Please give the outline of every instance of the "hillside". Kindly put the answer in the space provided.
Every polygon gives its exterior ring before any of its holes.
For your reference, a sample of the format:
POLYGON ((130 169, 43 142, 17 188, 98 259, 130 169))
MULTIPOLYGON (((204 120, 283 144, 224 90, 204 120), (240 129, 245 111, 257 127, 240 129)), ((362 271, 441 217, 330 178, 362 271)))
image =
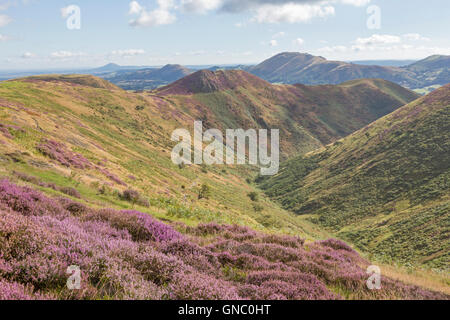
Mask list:
POLYGON ((450 156, 450 84, 399 109, 342 140, 304 157, 295 158, 285 163, 277 176, 261 180, 261 187, 274 199, 278 200, 285 208, 304 216, 310 221, 322 225, 340 237, 355 244, 359 249, 371 253, 378 259, 448 269, 450 253, 449 229, 450 209, 450 164, 448 160, 450 156))
MULTIPOLYGON (((130 93, 109 84, 113 89, 102 88, 92 82, 93 78, 101 84, 104 80, 90 76, 41 76, 0 83, 0 175, 13 175, 13 171, 27 174, 59 188, 76 188, 85 202, 91 205, 109 205, 124 209, 131 209, 135 205, 118 197, 122 192, 130 188, 138 191, 154 203, 157 216, 176 221, 234 223, 259 229, 298 234, 308 238, 314 238, 316 233, 296 217, 288 213, 264 198, 258 203, 249 202, 248 193, 257 191, 255 187, 247 184, 246 179, 252 177, 257 169, 244 166, 230 167, 216 166, 210 167, 196 166, 178 167, 171 162, 170 153, 175 143, 170 140, 171 134, 177 128, 192 128, 194 121, 199 118, 196 110, 183 110, 169 97, 159 97, 145 93, 140 94, 130 93), (208 186, 211 194, 209 200, 197 198, 203 184, 208 186), (263 215, 259 209, 260 205, 264 207, 263 215)), ((62 195, 59 191, 49 188, 43 188, 48 192, 62 195)), ((149 208, 143 207, 144 212, 148 212, 149 208)))
POLYGON ((447 56, 433 56, 405 67, 401 67, 370 65, 357 64, 338 61, 329 61, 324 58, 306 54, 291 52, 285 52, 270 58, 254 67, 249 68, 248 71, 264 79, 273 83, 279 83, 294 84, 298 83, 310 85, 319 84, 336 84, 356 79, 369 78, 379 78, 393 82, 408 88, 415 89, 427 87, 438 84, 443 85, 450 82, 450 63, 447 56))
POLYGON ((192 73, 192 71, 180 65, 167 65, 161 68, 147 68, 135 70, 118 70, 101 74, 99 76, 113 83, 126 90, 151 90, 170 83, 182 78, 192 73))
POLYGON ((273 85, 244 71, 233 70, 215 71, 202 70, 155 91, 156 96, 168 99, 180 109, 196 116, 204 121, 205 127, 222 129, 235 128, 251 128, 280 129, 282 155, 286 158, 287 156, 311 151, 323 145, 345 136, 417 98, 417 94, 387 81, 373 79, 356 81, 336 86, 273 85))
MULTIPOLYGON (((383 275, 383 290, 368 290, 366 268, 370 262, 362 258, 350 247, 340 241, 329 239, 327 234, 301 217, 288 213, 269 200, 249 182, 256 170, 245 166, 231 167, 174 166, 170 160, 170 133, 176 128, 188 126, 196 118, 177 106, 176 101, 180 97, 130 93, 120 89, 99 87, 101 80, 88 76, 53 76, 17 80, 0 83, 0 248, 0 299, 384 299, 448 299, 447 295, 418 287, 412 277, 402 277, 403 282, 383 275), (79 265, 82 271, 82 290, 74 292, 66 289, 68 265, 79 265)), ((425 287, 445 292, 440 281, 434 284, 426 283, 425 287)))
POLYGON ((417 79, 422 82, 421 87, 440 86, 450 83, 450 56, 434 55, 405 67, 404 69, 415 73, 417 79))

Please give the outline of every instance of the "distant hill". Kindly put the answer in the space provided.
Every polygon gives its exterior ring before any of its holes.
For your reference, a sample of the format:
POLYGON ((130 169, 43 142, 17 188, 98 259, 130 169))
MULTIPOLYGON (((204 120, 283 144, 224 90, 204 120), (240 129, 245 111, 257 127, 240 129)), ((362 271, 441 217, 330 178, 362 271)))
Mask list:
POLYGON ((449 224, 450 214, 450 102, 450 85, 446 85, 430 94, 417 100, 382 118, 351 135, 315 153, 289 160, 283 167, 278 175, 261 181, 261 185, 268 195, 277 200, 286 208, 300 215, 308 215, 310 220, 323 226, 356 245, 362 250, 367 251, 386 261, 392 259, 405 263, 420 264, 447 269, 450 256, 449 224))
POLYGON ((290 52, 285 52, 272 57, 256 66, 249 68, 248 71, 264 79, 273 83, 282 83, 293 84, 297 83, 308 84, 336 84, 351 80, 365 78, 379 78, 393 82, 412 89, 428 87, 436 84, 443 85, 450 82, 450 74, 449 76, 450 65, 448 56, 434 56, 405 67, 399 67, 357 64, 338 61, 329 61, 322 57, 314 56, 309 54, 290 52))
POLYGON ((51 75, 42 75, 32 76, 24 78, 15 79, 14 81, 33 82, 59 82, 68 83, 74 85, 84 86, 101 89, 115 90, 119 90, 120 88, 105 80, 94 76, 86 75, 63 75, 53 74, 51 75))
POLYGON ((149 68, 134 70, 122 70, 98 75, 103 78, 117 85, 126 90, 150 90, 172 82, 189 75, 192 71, 180 65, 167 65, 161 68, 149 68))
POLYGON ((411 72, 414 72, 417 80, 421 82, 421 87, 440 86, 450 83, 450 56, 434 55, 405 67, 403 68, 411 72))
POLYGON ((298 153, 305 153, 345 136, 419 97, 419 95, 396 84, 377 79, 367 79, 350 82, 339 85, 310 86, 298 85, 274 85, 247 72, 239 70, 221 70, 217 71, 201 70, 155 91, 158 96, 168 97, 182 109, 195 110, 199 119, 203 119, 209 128, 279 128, 282 136, 281 147, 284 157, 298 153))
POLYGON ((374 65, 381 66, 396 67, 400 67, 407 66, 416 62, 416 60, 359 60, 357 61, 352 61, 349 63, 364 65, 374 65))

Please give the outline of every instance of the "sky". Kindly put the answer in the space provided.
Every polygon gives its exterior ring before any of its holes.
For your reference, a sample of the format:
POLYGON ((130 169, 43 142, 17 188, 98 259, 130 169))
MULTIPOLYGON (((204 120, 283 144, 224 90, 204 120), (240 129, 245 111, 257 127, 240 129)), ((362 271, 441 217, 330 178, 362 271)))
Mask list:
POLYGON ((449 20, 450 0, 214 0, 140 0, 136 1, 118 0, 0 0, 0 70, 29 70, 36 69, 98 67, 110 62, 125 65, 157 66, 172 63, 187 65, 251 64, 260 62, 278 53, 286 51, 303 52, 322 56, 328 59, 349 61, 362 60, 391 60, 421 59, 434 54, 450 54, 449 20))

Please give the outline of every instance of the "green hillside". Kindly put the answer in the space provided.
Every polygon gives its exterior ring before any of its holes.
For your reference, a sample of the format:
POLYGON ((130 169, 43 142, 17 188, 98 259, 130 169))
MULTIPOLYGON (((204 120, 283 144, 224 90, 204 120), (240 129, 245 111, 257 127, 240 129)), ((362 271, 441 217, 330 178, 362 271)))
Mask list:
MULTIPOLYGON (((315 247, 319 246, 320 263, 329 266, 324 270, 320 266, 311 271, 309 259, 297 267, 303 271, 325 279, 326 289, 348 298, 412 297, 425 298, 431 296, 426 292, 400 285, 400 292, 392 289, 391 279, 386 291, 374 296, 365 289, 365 265, 370 262, 357 258, 338 268, 344 279, 348 279, 348 267, 356 268, 358 279, 343 286, 339 277, 334 280, 335 269, 323 254, 320 246, 331 245, 334 249, 325 249, 334 254, 334 250, 353 251, 345 245, 333 240, 318 243, 313 241, 330 238, 329 232, 308 221, 308 217, 290 213, 264 195, 251 181, 259 170, 246 166, 175 166, 170 159, 170 152, 174 144, 170 139, 170 133, 177 128, 190 128, 195 120, 205 116, 206 123, 223 128, 229 125, 240 125, 239 118, 253 120, 256 114, 261 114, 261 120, 286 126, 286 121, 321 119, 315 130, 298 125, 300 132, 330 132, 326 135, 317 134, 317 148, 322 145, 319 139, 337 139, 333 126, 347 127, 338 118, 332 122, 332 110, 338 114, 351 110, 365 110, 373 117, 388 111, 385 103, 378 105, 365 105, 374 95, 383 96, 383 101, 401 103, 401 99, 410 99, 411 93, 388 83, 371 80, 334 87, 269 86, 266 91, 254 88, 258 83, 267 87, 266 82, 256 78, 251 86, 244 72, 240 85, 232 88, 226 86, 208 93, 188 93, 180 94, 157 92, 130 93, 92 76, 39 76, 0 83, 0 177, 8 177, 2 183, 3 192, 0 210, 6 221, 14 220, 15 211, 28 215, 31 203, 39 208, 50 208, 49 203, 66 208, 59 214, 71 214, 82 222, 87 211, 98 218, 110 221, 111 225, 132 228, 135 211, 115 212, 122 209, 137 210, 166 223, 186 234, 190 232, 201 234, 195 241, 209 250, 211 243, 221 243, 221 228, 240 231, 239 227, 220 227, 210 223, 244 226, 263 232, 261 246, 271 247, 270 241, 280 241, 291 247, 292 238, 271 238, 270 234, 286 234, 305 239, 305 252, 314 258, 315 247), (359 104, 344 103, 349 96, 355 99, 351 89, 361 85, 364 89, 359 104), (322 104, 320 92, 343 103, 322 104), (224 106, 235 112, 235 117, 225 112, 220 116, 224 106), (21 192, 25 202, 16 202, 16 194, 21 192), (209 233, 203 233, 203 228, 208 228, 218 237, 212 238, 209 233), (281 101, 279 105, 273 103, 272 94, 281 101), (273 112, 272 108, 283 110, 288 115, 273 112), (47 198, 35 193, 35 189, 44 193, 47 198), (393 90, 388 94, 384 84, 393 90), (22 185, 33 189, 21 189, 22 185), (351 290, 357 284, 358 290, 351 290), (289 104, 301 100, 299 104, 289 104)), ((411 277, 398 270, 390 273, 393 279, 449 294, 443 277, 429 276, 411 277)), ((251 278, 237 260, 234 266, 225 260, 214 271, 217 278, 241 282, 251 278)), ((101 291, 105 288, 94 277, 91 284, 101 289, 97 297, 122 297, 126 292, 118 287, 115 293, 101 291)), ((16 239, 9 237, 10 227, 21 227, 8 222, 2 236, 8 244, 16 239)), ((280 251, 280 257, 274 257, 272 252, 263 253, 272 261, 285 260, 285 250, 280 251)), ((293 138, 290 143, 292 153, 305 152, 293 138)), ((232 233, 229 242, 248 236, 232 233)), ((202 270, 203 260, 193 259, 195 266, 202 270)), ((245 241, 259 243, 260 239, 252 236, 245 241)), ((30 236, 14 233, 21 239, 30 236)), ((224 231, 224 237, 230 237, 229 231, 224 231)), ((156 273, 158 279, 165 275, 156 273)), ((365 119, 360 115, 353 119, 365 119)), ((62 235, 56 226, 58 237, 62 235)), ((157 282, 164 289, 164 283, 157 282)), ((292 280, 283 276, 284 281, 292 280)), ((139 233, 139 228, 131 231, 139 233)))
POLYGON ((359 249, 372 253, 379 259, 447 269, 449 265, 450 249, 449 233, 450 229, 450 173, 449 169, 450 143, 450 84, 407 105, 344 139, 306 156, 292 159, 285 163, 279 174, 261 181, 261 186, 269 196, 277 200, 287 209, 325 227, 342 238, 356 244, 359 249))

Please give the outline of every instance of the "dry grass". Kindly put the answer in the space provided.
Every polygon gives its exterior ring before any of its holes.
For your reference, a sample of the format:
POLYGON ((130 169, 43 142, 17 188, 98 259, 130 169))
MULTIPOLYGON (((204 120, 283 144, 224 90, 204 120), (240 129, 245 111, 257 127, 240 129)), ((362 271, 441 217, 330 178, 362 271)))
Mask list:
POLYGON ((448 273, 437 273, 430 270, 419 269, 411 270, 404 267, 386 265, 388 264, 376 263, 380 268, 382 272, 382 276, 385 276, 397 280, 401 281, 405 283, 415 285, 431 290, 444 293, 450 296, 450 277, 448 273))

